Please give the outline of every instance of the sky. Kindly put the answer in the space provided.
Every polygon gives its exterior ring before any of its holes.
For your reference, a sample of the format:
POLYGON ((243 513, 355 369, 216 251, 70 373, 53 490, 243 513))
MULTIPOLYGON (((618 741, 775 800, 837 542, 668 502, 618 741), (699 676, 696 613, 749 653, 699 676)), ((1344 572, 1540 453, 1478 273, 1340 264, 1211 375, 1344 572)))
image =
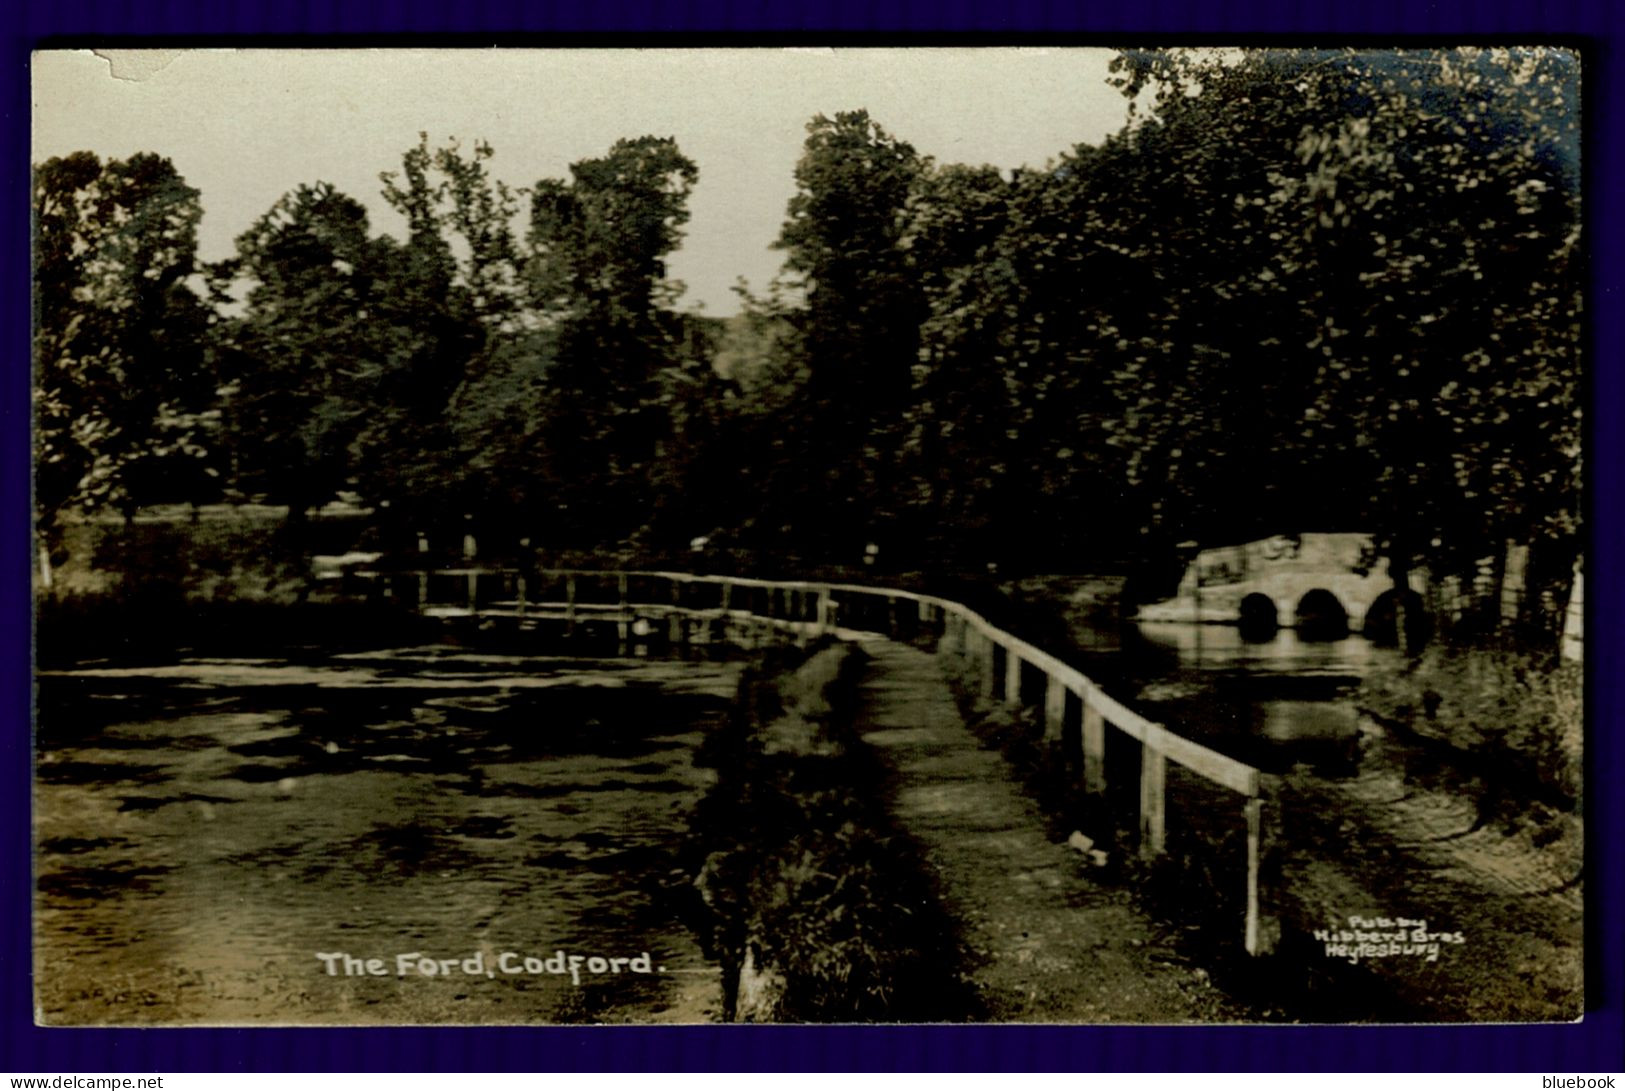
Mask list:
POLYGON ((679 305, 719 316, 738 312, 733 285, 742 276, 760 293, 779 271, 783 255, 769 248, 783 221, 806 124, 815 115, 862 108, 891 133, 940 162, 1036 167, 1080 143, 1098 143, 1124 123, 1127 102, 1105 81, 1112 52, 1104 49, 759 49, 723 50, 329 50, 41 51, 33 57, 33 161, 83 150, 118 159, 146 150, 167 156, 203 199, 198 251, 205 262, 228 257, 237 238, 284 193, 303 183, 326 181, 368 206, 374 229, 399 234, 403 221, 380 198, 379 172, 398 168, 401 155, 425 131, 432 142, 486 140, 494 149, 491 172, 514 187, 568 175, 568 164, 606 152, 617 138, 670 135, 699 168, 684 243, 669 263, 670 275, 688 285, 679 305))

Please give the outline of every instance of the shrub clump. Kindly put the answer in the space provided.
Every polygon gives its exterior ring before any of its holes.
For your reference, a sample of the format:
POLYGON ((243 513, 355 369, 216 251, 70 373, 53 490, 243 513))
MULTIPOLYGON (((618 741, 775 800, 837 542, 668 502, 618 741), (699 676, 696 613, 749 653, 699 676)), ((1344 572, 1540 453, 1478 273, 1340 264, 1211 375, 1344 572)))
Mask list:
POLYGON ((857 682, 864 659, 851 645, 828 645, 795 664, 789 651, 774 649, 763 667, 745 671, 733 724, 712 738, 702 759, 718 767, 718 782, 695 812, 697 885, 705 907, 700 930, 709 954, 724 965, 726 1019, 753 1022, 932 1021, 963 1019, 967 1013, 957 976, 960 959, 941 910, 917 869, 918 855, 894 829, 885 807, 885 771, 857 737, 851 723, 857 682))
POLYGON ((1582 808, 1582 674, 1579 664, 1554 662, 1553 657, 1503 647, 1433 648, 1403 667, 1367 677, 1356 698, 1363 712, 1428 749, 1440 760, 1421 772, 1422 779, 1473 792, 1485 820, 1516 821, 1531 803, 1539 803, 1577 816, 1582 808))

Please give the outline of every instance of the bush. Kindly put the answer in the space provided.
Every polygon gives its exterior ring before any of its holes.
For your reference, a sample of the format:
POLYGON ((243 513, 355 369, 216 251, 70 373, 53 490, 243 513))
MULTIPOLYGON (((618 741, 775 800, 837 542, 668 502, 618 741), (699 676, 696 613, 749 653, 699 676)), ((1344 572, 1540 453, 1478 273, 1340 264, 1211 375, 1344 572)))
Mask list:
POLYGON ((844 644, 822 648, 798 665, 779 651, 769 653, 766 669, 745 672, 734 722, 728 731, 712 737, 705 758, 718 768, 719 780, 695 813, 697 882, 705 906, 705 946, 725 967, 725 1003, 729 1019, 785 1022, 932 1021, 964 1018, 970 1009, 957 980, 960 956, 939 905, 918 870, 919 856, 894 829, 885 807, 884 770, 853 732, 851 714, 862 655, 844 644))
POLYGON ((1433 777, 1471 786, 1478 793, 1481 813, 1508 818, 1533 799, 1577 815, 1582 807, 1582 674, 1580 665, 1505 647, 1433 648, 1404 667, 1367 677, 1357 697, 1360 708, 1380 722, 1408 736, 1441 758, 1433 777))

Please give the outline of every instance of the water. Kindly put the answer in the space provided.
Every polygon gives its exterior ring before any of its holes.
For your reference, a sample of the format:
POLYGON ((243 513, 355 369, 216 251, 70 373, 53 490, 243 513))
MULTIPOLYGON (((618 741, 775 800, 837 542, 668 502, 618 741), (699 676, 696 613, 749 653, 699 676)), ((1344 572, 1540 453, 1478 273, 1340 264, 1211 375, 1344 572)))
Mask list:
POLYGON ((693 759, 701 741, 728 713, 739 667, 721 663, 543 659, 409 648, 318 661, 190 659, 165 667, 41 672, 38 702, 36 965, 40 1014, 51 1023, 480 1023, 705 1021, 720 1007, 720 979, 683 924, 692 893, 680 865, 685 815, 713 780, 693 759))
POLYGON ((1354 634, 1331 639, 1309 639, 1292 629, 1279 629, 1259 638, 1234 627, 1177 623, 1146 623, 1119 631, 1085 627, 1080 636, 1085 672, 1094 672, 1137 707, 1175 730, 1268 771, 1282 771, 1304 763, 1329 776, 1344 772, 1357 757, 1361 725, 1353 697, 1360 681, 1373 671, 1401 663, 1403 653, 1354 634))
MULTIPOLYGON (((1255 640, 1233 627, 1157 623, 1094 634, 1083 666, 1154 718, 1205 744, 1278 776, 1265 795, 1277 818, 1267 826, 1263 911, 1283 928, 1273 976, 1257 999, 1296 1018, 1333 1021, 1571 1020, 1579 1011, 1583 939, 1577 822, 1546 825, 1548 849, 1522 832, 1483 821, 1473 795, 1429 780, 1439 758, 1362 717, 1354 701, 1362 678, 1403 665, 1403 652, 1353 635, 1318 641, 1286 629, 1255 640), (1462 946, 1442 950, 1435 961, 1395 958, 1350 962, 1329 956, 1312 931, 1350 920, 1350 914, 1404 916, 1466 937, 1462 946)), ((1188 778, 1170 777, 1170 838, 1187 829, 1205 832, 1200 857, 1236 826, 1233 801, 1188 778)), ((1234 874, 1196 868, 1186 871, 1208 885, 1208 899, 1238 890, 1234 874)), ((1255 986, 1245 971, 1228 986, 1245 991, 1255 986)), ((1169 904, 1187 905, 1184 889, 1169 904)))

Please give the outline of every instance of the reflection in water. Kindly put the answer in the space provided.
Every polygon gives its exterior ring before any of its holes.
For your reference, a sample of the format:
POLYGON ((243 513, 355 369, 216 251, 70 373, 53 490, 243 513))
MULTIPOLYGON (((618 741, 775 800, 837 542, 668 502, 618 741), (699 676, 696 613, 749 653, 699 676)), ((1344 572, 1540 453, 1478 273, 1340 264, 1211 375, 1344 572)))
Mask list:
POLYGON ((704 1020, 717 998, 717 976, 679 920, 684 891, 674 877, 686 813, 712 780, 692 759, 706 732, 726 716, 737 668, 720 664, 565 661, 415 652, 297 665, 265 661, 195 661, 160 669, 46 673, 40 678, 37 793, 37 960, 41 1009, 52 1022, 504 1022, 704 1020), (608 958, 650 953, 666 974, 588 977, 580 987, 558 975, 395 977, 394 958, 408 952, 493 963, 505 951, 545 958, 560 950, 608 958), (326 976, 318 951, 388 960, 390 975, 326 976))
POLYGON ((1258 672, 1300 674, 1317 673, 1363 677, 1373 665, 1387 661, 1393 650, 1378 648, 1363 636, 1348 635, 1332 640, 1305 639, 1296 629, 1277 629, 1260 639, 1251 639, 1240 627, 1183 623, 1144 623, 1137 628, 1140 636, 1152 646, 1175 651, 1181 667, 1204 670, 1240 670, 1258 672))
POLYGON ((1399 657, 1394 649, 1377 646, 1361 635, 1343 635, 1336 639, 1313 639, 1296 629, 1273 629, 1261 637, 1236 626, 1157 622, 1129 626, 1114 652, 1086 654, 1086 667, 1118 687, 1149 715, 1214 748, 1273 772, 1304 763, 1330 776, 1350 772, 1358 754, 1359 715, 1351 698, 1360 678, 1399 657))

